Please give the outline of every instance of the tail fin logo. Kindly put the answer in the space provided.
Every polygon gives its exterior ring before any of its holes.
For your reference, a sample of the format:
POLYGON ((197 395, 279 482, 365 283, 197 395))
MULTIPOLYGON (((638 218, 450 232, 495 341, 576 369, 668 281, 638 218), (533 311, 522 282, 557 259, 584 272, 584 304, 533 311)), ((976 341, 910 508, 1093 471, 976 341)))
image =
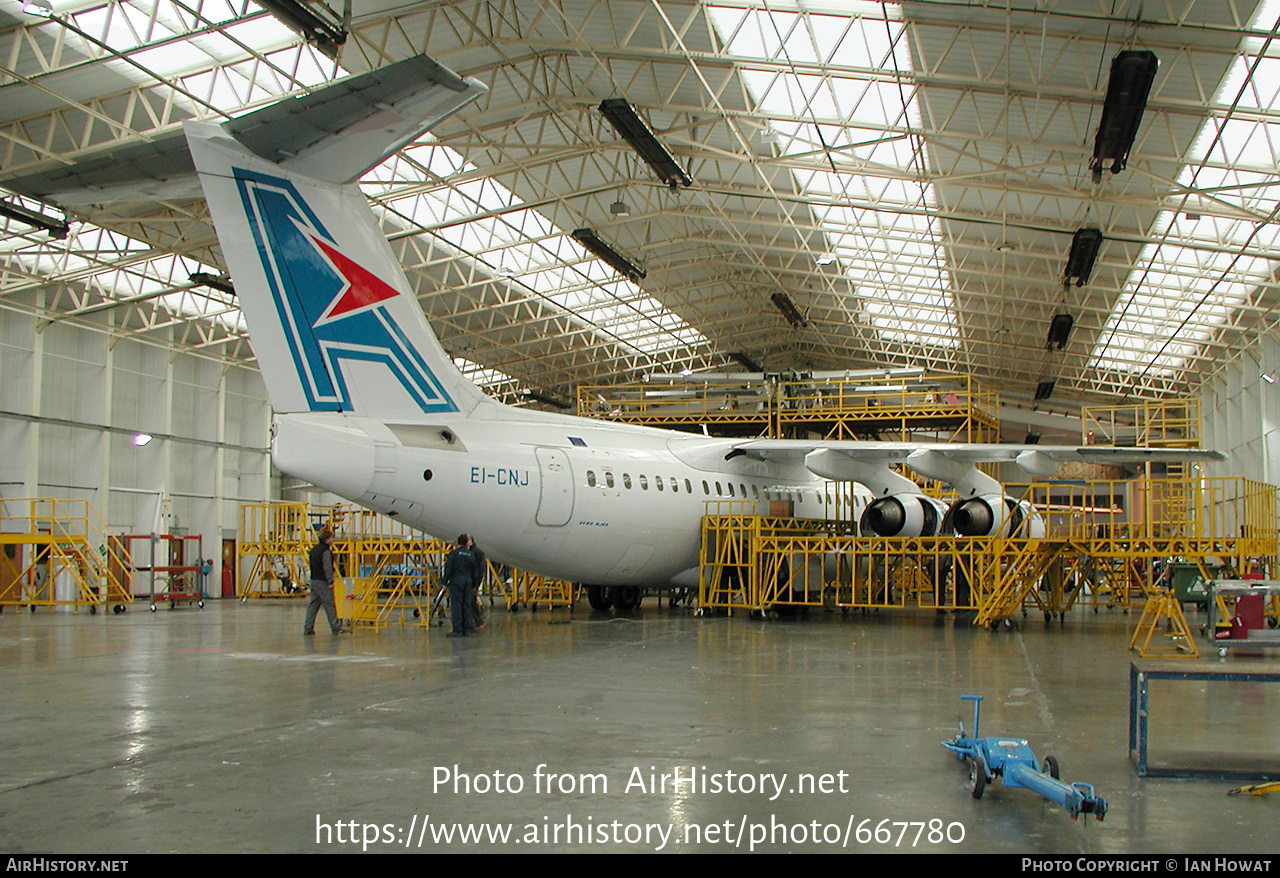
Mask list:
POLYGON ((243 206, 292 356, 312 411, 346 411, 354 409, 344 365, 357 361, 383 364, 425 413, 457 411, 457 407, 421 355, 410 342, 389 309, 402 294, 342 250, 290 180, 236 168, 235 175, 243 206))

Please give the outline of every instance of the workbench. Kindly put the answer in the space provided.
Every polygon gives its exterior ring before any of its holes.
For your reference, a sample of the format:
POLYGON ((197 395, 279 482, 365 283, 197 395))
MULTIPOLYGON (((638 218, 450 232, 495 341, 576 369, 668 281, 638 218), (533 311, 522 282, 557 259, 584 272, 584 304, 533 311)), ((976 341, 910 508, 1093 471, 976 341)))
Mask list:
MULTIPOLYGON (((1249 778, 1280 780, 1280 753, 1252 750, 1259 741, 1245 734, 1232 740, 1240 749, 1233 751, 1220 751, 1170 754, 1169 760, 1153 764, 1149 760, 1149 684, 1151 680, 1200 681, 1215 683, 1280 683, 1280 663, 1261 661, 1203 662, 1169 661, 1165 662, 1131 662, 1130 678, 1129 733, 1129 755, 1140 777, 1249 778)), ((1223 716, 1221 726, 1229 726, 1230 717, 1223 716)))

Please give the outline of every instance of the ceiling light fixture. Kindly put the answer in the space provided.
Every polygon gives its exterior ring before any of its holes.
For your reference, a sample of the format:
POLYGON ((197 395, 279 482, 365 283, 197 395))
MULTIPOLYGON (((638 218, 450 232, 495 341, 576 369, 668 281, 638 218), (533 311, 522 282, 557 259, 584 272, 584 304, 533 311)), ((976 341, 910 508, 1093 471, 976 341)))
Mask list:
POLYGON ((549 394, 533 390, 528 390, 521 395, 525 398, 561 409, 569 409, 573 407, 570 403, 549 394))
POLYGON ((25 0, 22 6, 22 11, 27 14, 43 17, 50 18, 54 16, 54 9, 51 0, 25 0))
POLYGON ((66 238, 69 232, 69 224, 65 217, 58 219, 46 214, 25 207, 17 202, 0 200, 0 215, 49 232, 53 238, 61 240, 66 238))
POLYGON ((1046 349, 1063 350, 1067 345, 1073 326, 1074 320, 1071 314, 1060 313, 1053 316, 1046 339, 1046 349))
POLYGON ((1063 279, 1064 286, 1074 281, 1076 286, 1081 287, 1088 282, 1097 259, 1104 237, 1098 228, 1084 227, 1077 230, 1074 234, 1064 270, 1063 279))
POLYGON ((771 295, 771 301, 792 327, 797 328, 802 328, 809 326, 809 321, 800 311, 789 294, 785 292, 778 292, 771 295))
POLYGON ((143 447, 150 443, 154 438, 151 434, 143 433, 137 433, 132 440, 133 444, 137 447, 143 447))
POLYGON ((612 203, 609 208, 609 211, 612 216, 619 218, 629 217, 631 214, 629 206, 624 200, 619 200, 612 203))
POLYGON ((619 252, 601 238, 594 230, 585 227, 577 229, 572 232, 572 237, 588 250, 611 266, 618 272, 634 282, 637 282, 645 277, 647 273, 644 268, 619 252))
POLYGON ((1109 168, 1114 175, 1124 169, 1138 130, 1159 62, 1154 53, 1149 51, 1120 51, 1112 61, 1109 82, 1101 119, 1095 139, 1094 153, 1090 166, 1095 184, 1101 181, 1103 171, 1109 168))
POLYGON ((193 284, 205 286, 225 293, 233 297, 237 296, 235 288, 229 277, 215 275, 205 272, 195 272, 188 275, 189 279, 193 284))
POLYGON ((263 7, 282 23, 299 34, 319 51, 331 59, 336 60, 340 49, 347 39, 347 31, 341 26, 329 23, 318 16, 304 3, 293 0, 258 0, 259 5, 263 7))
POLYGON ((672 189, 691 186, 693 180, 671 153, 662 144, 628 101, 622 97, 602 101, 597 110, 607 119, 617 132, 636 152, 645 163, 657 174, 661 181, 672 189))

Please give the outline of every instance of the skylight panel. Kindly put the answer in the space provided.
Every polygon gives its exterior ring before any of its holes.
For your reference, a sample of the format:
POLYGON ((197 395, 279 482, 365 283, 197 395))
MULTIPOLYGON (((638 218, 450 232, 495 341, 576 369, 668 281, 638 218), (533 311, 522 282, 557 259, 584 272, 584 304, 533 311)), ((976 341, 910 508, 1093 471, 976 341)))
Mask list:
POLYGON ((150 244, 82 222, 75 226, 72 234, 64 241, 51 240, 35 243, 16 237, 4 240, 3 250, 27 271, 44 276, 70 278, 66 283, 90 295, 69 309, 134 299, 149 301, 146 297, 153 297, 157 307, 175 316, 212 318, 237 334, 245 331, 244 322, 233 302, 221 292, 202 289, 198 294, 184 288, 190 284, 189 275, 196 272, 219 274, 216 269, 195 260, 170 254, 149 255, 152 251, 150 244), (176 286, 183 290, 171 292, 176 286))
POLYGON ((515 378, 497 369, 488 368, 462 357, 453 357, 453 362, 466 378, 481 387, 489 387, 508 383, 513 384, 517 383, 515 378))
MULTIPOLYGON (((173 83, 203 103, 197 107, 181 92, 173 98, 196 114, 207 111, 205 105, 228 115, 301 86, 315 85, 345 74, 272 16, 262 14, 258 6, 244 3, 239 10, 223 1, 200 4, 200 19, 189 8, 162 0, 149 4, 115 3, 70 14, 75 26, 157 76, 173 83), (210 30, 209 25, 224 25, 220 30, 210 30), (249 14, 257 17, 237 21, 249 14)), ((133 64, 109 56, 102 63, 123 77, 146 84, 148 77, 133 64)), ((91 57, 103 56, 102 48, 87 42, 83 49, 91 57)))
POLYGON ((602 342, 619 341, 648 356, 683 345, 707 345, 707 338, 630 281, 618 281, 616 272, 590 254, 536 210, 518 207, 519 199, 495 179, 482 176, 450 182, 450 178, 478 172, 456 152, 428 137, 406 149, 404 159, 392 157, 370 172, 362 182, 363 190, 395 212, 384 217, 386 222, 403 225, 403 217, 420 226, 429 227, 467 258, 474 258, 495 275, 511 278, 567 313, 574 322, 598 333, 602 342), (422 192, 422 168, 439 180, 422 192))
POLYGON ((909 133, 922 119, 912 83, 882 80, 884 69, 911 72, 912 64, 897 4, 849 4, 847 14, 839 16, 793 11, 797 4, 772 2, 766 10, 718 4, 707 9, 727 52, 739 62, 741 81, 766 117, 782 153, 797 161, 812 160, 813 168, 793 171, 798 191, 811 198, 814 217, 841 266, 854 285, 863 310, 882 338, 903 344, 919 341, 911 326, 916 319, 932 324, 925 339, 930 345, 953 346, 958 344, 946 250, 926 215, 935 203, 931 184, 920 181, 928 162, 922 141, 909 133), (798 66, 821 62, 834 72, 823 75, 776 67, 779 60, 798 66))
MULTIPOLYGON (((1260 285, 1273 283, 1280 261, 1255 254, 1275 252, 1280 233, 1273 216, 1280 206, 1280 180, 1274 172, 1280 152, 1280 125, 1241 118, 1210 118, 1204 123, 1189 154, 1196 160, 1184 167, 1177 178, 1183 190, 1166 198, 1150 234, 1156 240, 1144 247, 1093 353, 1099 368, 1168 377, 1178 374, 1260 285)), ((1242 53, 1226 73, 1215 105, 1229 105, 1240 97, 1239 106, 1272 112, 1280 106, 1280 62, 1263 58, 1252 77, 1248 74, 1257 59, 1242 53)), ((1258 22, 1273 22, 1277 4, 1268 3, 1258 16, 1258 22)))

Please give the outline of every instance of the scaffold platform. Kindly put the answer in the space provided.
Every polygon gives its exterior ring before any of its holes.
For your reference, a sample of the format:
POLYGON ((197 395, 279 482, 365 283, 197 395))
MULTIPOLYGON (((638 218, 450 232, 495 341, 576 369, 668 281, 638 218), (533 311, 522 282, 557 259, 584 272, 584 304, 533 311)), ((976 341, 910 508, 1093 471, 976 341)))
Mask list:
POLYGON ((1205 572, 1274 570, 1277 563, 1276 488, 1241 478, 1141 478, 1123 482, 1029 484, 1022 497, 1039 510, 1047 528, 1045 537, 868 537, 857 533, 856 523, 759 516, 751 503, 712 501, 703 522, 698 605, 705 611, 741 611, 757 615, 800 607, 839 609, 924 609, 972 612, 975 625, 994 626, 1032 609, 1045 613, 1046 620, 1079 605, 1131 607, 1159 593, 1170 561, 1199 565, 1205 572), (1098 497, 1116 498, 1116 502, 1098 503, 1098 497))
POLYGON ((719 436, 766 436, 772 438, 812 434, 828 439, 892 439, 924 434, 936 435, 940 441, 999 442, 999 397, 970 377, 945 373, 886 378, 864 375, 854 378, 816 378, 795 373, 711 381, 697 374, 676 379, 616 385, 581 385, 576 393, 579 416, 690 431, 706 430, 719 436))
POLYGON ((87 499, 7 498, 0 502, 0 548, 0 611, 5 607, 49 608, 88 609, 92 615, 100 607, 110 607, 121 613, 133 599, 126 585, 130 566, 119 539, 112 536, 87 499))

